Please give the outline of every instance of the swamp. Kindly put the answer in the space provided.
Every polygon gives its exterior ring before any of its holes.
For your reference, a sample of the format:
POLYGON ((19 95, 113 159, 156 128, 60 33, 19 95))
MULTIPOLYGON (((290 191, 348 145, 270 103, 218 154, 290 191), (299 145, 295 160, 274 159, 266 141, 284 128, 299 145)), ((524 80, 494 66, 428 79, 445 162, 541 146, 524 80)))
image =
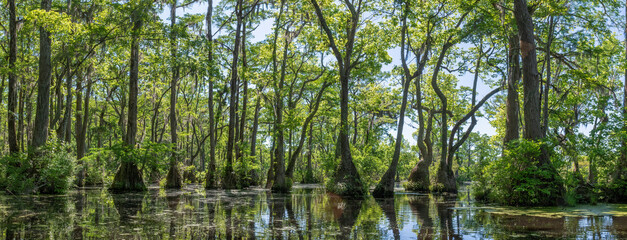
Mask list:
POLYGON ((627 1, 597 0, 0 0, 0 239, 627 239, 627 1))

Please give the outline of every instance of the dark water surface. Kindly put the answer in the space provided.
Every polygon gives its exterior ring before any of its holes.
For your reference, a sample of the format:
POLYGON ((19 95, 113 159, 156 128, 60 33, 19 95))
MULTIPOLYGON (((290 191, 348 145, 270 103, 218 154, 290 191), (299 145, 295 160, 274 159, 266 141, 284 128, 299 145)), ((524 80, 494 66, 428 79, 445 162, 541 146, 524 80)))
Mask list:
POLYGON ((595 206, 590 210, 559 208, 541 210, 531 209, 510 213, 511 208, 491 208, 469 201, 467 193, 454 196, 421 195, 399 192, 394 199, 380 200, 370 197, 363 200, 349 200, 327 193, 317 185, 297 185, 291 194, 274 194, 262 189, 231 191, 207 191, 198 187, 189 187, 181 191, 166 191, 155 188, 141 194, 111 194, 101 189, 86 189, 59 196, 14 196, 0 195, 0 239, 269 239, 508 239, 512 238, 527 239, 565 238, 570 239, 627 239, 627 205, 605 205, 595 206))

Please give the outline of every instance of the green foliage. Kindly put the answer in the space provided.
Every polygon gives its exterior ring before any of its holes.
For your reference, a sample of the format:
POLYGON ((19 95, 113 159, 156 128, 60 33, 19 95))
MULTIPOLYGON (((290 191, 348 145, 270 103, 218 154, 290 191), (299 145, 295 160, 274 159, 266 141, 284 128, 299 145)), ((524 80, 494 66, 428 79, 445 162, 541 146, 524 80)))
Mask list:
POLYGON ((562 202, 563 198, 561 190, 562 186, 562 180, 555 169, 550 166, 544 165, 540 165, 538 160, 541 154, 541 149, 545 143, 523 140, 511 144, 505 151, 504 156, 492 162, 481 172, 485 176, 485 180, 478 181, 473 188, 475 196, 480 199, 485 199, 507 205, 524 206, 549 205, 555 205, 562 202))
POLYGON ((604 195, 603 197, 608 201, 611 202, 616 202, 623 203, 626 201, 627 197, 627 181, 624 177, 620 178, 620 177, 613 181, 608 184, 603 191, 604 195))
POLYGON ((0 180, 0 186, 9 192, 16 194, 24 194, 37 193, 52 194, 65 193, 71 186, 74 179, 76 157, 70 153, 68 145, 59 143, 54 140, 41 147, 36 152, 26 153, 19 153, 11 155, 6 155, 0 159, 0 165, 4 167, 2 170, 0 180))
POLYGON ((133 148, 119 141, 109 147, 99 148, 92 148, 90 154, 82 159, 88 170, 86 173, 86 183, 109 185, 112 181, 117 167, 123 162, 135 162, 140 169, 145 171, 143 175, 149 178, 148 180, 158 180, 152 178, 157 178, 165 174, 168 170, 168 165, 172 151, 171 144, 146 142, 142 144, 140 148, 133 148))

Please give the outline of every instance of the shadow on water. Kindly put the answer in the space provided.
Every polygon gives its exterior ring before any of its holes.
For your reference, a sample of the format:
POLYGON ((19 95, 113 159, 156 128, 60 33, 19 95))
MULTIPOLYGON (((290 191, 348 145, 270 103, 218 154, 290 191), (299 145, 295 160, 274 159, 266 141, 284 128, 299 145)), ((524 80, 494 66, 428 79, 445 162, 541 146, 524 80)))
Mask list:
POLYGON ((361 200, 346 199, 327 193, 318 185, 296 185, 291 194, 273 194, 263 189, 253 188, 245 190, 205 190, 198 186, 189 186, 183 190, 167 191, 153 187, 144 193, 111 194, 104 189, 86 189, 73 191, 66 195, 46 196, 16 196, 0 195, 0 239, 417 239, 507 239, 515 237, 526 239, 563 238, 594 239, 627 239, 627 213, 627 205, 602 205, 593 207, 611 210, 620 214, 574 215, 554 215, 570 211, 566 208, 554 209, 547 215, 536 209, 508 208, 497 208, 472 202, 464 192, 457 196, 419 195, 400 192, 392 199, 378 199, 368 198, 361 200))

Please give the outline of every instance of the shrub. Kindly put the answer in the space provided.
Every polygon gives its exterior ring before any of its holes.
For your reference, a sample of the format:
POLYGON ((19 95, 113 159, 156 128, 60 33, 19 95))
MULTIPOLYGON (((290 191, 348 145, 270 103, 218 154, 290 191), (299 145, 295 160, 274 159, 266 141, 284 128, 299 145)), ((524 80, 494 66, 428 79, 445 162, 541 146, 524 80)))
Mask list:
POLYGON ((2 179, 0 185, 9 192, 16 194, 43 193, 45 194, 64 193, 71 187, 74 178, 76 159, 68 150, 69 146, 53 140, 41 147, 35 152, 29 153, 19 153, 5 156, 0 159, 1 165, 5 166, 2 179))
POLYGON ((486 179, 483 183, 479 182, 473 187, 475 193, 479 199, 485 199, 502 204, 520 206, 545 205, 555 205, 563 202, 562 189, 562 180, 555 169, 550 165, 540 165, 538 160, 544 143, 524 140, 513 143, 505 152, 504 156, 492 162, 484 169, 483 174, 486 179))

